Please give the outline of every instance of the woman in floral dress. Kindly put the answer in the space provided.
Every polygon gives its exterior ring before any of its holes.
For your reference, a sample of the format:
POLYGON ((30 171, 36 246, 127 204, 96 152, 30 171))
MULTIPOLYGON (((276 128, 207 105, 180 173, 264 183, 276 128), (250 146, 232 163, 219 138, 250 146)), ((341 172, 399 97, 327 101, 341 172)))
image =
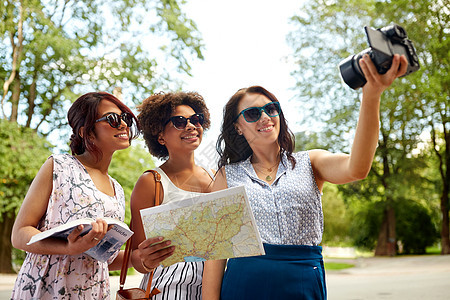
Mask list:
POLYGON ((135 136, 137 121, 131 110, 111 94, 99 92, 85 94, 76 100, 68 111, 68 120, 72 130, 70 145, 73 154, 55 154, 49 157, 43 165, 32 183, 17 216, 12 233, 12 246, 26 251, 27 255, 16 280, 11 299, 109 299, 110 293, 108 270, 120 268, 123 254, 118 251, 106 262, 98 261, 83 253, 94 246, 104 237, 108 227, 102 217, 109 217, 124 220, 125 208, 124 192, 119 183, 107 174, 113 153, 117 150, 126 149, 135 136), (31 237, 38 233, 80 218, 92 218, 97 220, 92 223, 92 230, 84 236, 79 235, 83 226, 76 228, 69 236, 67 241, 49 238, 27 245, 31 237))

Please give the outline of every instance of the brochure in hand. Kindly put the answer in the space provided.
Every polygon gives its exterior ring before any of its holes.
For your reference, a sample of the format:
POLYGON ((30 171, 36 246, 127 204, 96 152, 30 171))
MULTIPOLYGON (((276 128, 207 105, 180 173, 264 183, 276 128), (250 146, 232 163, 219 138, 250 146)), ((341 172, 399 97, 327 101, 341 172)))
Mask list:
MULTIPOLYGON (((101 218, 106 221, 108 225, 112 225, 102 240, 97 245, 85 252, 93 258, 103 262, 108 260, 133 234, 133 233, 125 223, 116 219, 105 217, 101 218)), ((53 238, 66 239, 71 232, 79 225, 83 225, 84 227, 81 233, 82 236, 88 233, 92 228, 91 223, 96 221, 94 219, 88 218, 84 218, 65 223, 57 227, 44 231, 33 236, 27 244, 29 245, 41 240, 51 237, 53 238)))

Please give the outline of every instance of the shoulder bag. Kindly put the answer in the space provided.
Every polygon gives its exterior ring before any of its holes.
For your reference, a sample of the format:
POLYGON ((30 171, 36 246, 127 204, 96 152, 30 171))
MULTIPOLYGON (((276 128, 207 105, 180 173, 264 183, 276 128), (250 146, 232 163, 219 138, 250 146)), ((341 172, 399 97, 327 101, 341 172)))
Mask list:
MULTIPOLYGON (((134 288, 124 289, 124 286, 126 278, 131 251, 131 237, 127 242, 124 255, 123 263, 121 268, 119 289, 116 294, 116 300, 144 300, 151 299, 155 295, 162 293, 156 288, 151 289, 151 285, 153 276, 153 269, 150 273, 148 282, 146 290, 139 288, 134 288)), ((153 170, 149 170, 145 172, 152 172, 155 178, 155 206, 160 205, 160 198, 162 185, 161 184, 161 175, 157 171, 153 170)))

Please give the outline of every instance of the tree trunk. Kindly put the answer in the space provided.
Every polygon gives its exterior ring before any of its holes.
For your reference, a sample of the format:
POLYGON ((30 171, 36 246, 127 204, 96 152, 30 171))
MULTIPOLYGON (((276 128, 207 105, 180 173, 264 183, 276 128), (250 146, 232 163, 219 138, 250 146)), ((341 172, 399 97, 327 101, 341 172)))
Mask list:
MULTIPOLYGON (((442 215, 441 238, 441 254, 443 255, 450 254, 450 244, 449 221, 449 185, 448 183, 444 183, 444 185, 441 197, 441 211, 442 215)), ((447 168, 449 167, 448 165, 447 168)))
POLYGON ((37 92, 37 71, 34 72, 33 80, 32 84, 30 86, 28 99, 28 103, 27 120, 25 127, 30 128, 32 119, 34 114, 35 103, 37 92))
MULTIPOLYGON (((395 211, 392 204, 393 200, 388 196, 386 196, 386 207, 384 212, 382 224, 380 228, 377 244, 375 251, 375 256, 395 256, 396 252, 396 236, 395 211)), ((382 138, 379 144, 379 151, 380 151, 383 163, 383 173, 381 177, 381 182, 383 186, 385 191, 388 191, 390 189, 389 184, 389 180, 391 172, 390 168, 387 144, 388 144, 389 136, 387 133, 382 130, 383 126, 381 126, 382 138)))
POLYGON ((15 122, 17 123, 18 116, 19 104, 21 89, 21 83, 20 78, 18 73, 14 79, 12 88, 11 105, 12 105, 11 110, 10 122, 15 122))
POLYGON ((396 231, 395 216, 395 212, 394 208, 389 204, 384 212, 383 221, 380 230, 379 234, 376 248, 375 252, 375 256, 396 256, 396 231))
POLYGON ((12 228, 14 221, 14 216, 8 213, 2 213, 2 222, 0 222, 1 234, 0 239, 1 237, 0 258, 0 273, 15 273, 12 267, 12 251, 11 236, 12 228))
POLYGON ((12 84, 16 78, 19 73, 20 59, 22 54, 24 37, 23 34, 24 10, 22 1, 20 1, 19 10, 19 19, 17 25, 17 45, 15 42, 15 34, 10 32, 10 37, 11 47, 13 51, 12 54, 11 73, 8 79, 4 82, 3 89, 3 94, 1 100, 1 108, 3 113, 3 117, 6 117, 4 111, 4 101, 6 98, 9 88, 10 84, 12 84))
POLYGON ((443 186, 441 198, 442 225, 441 232, 441 254, 450 254, 450 246, 449 213, 449 209, 450 201, 449 203, 450 181, 450 134, 449 130, 447 126, 449 122, 443 122, 443 130, 445 145, 445 158, 444 162, 445 166, 445 172, 441 171, 441 175, 443 182, 443 186))

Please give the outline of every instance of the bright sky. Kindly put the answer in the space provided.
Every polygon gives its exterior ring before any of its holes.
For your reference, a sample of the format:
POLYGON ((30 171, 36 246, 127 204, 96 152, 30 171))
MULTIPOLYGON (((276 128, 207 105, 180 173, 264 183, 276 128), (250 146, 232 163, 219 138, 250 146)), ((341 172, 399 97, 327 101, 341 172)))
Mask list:
MULTIPOLYGON (((261 85, 276 95, 280 102, 290 128, 294 133, 301 130, 296 121, 301 117, 301 107, 292 100, 296 92, 291 90, 295 85, 295 80, 289 75, 293 68, 287 61, 287 56, 291 55, 293 51, 288 45, 286 39, 288 34, 293 28, 288 19, 297 13, 303 0, 284 0, 280 1, 266 0, 230 0, 226 1, 210 0, 188 0, 182 9, 189 17, 195 21, 202 36, 205 47, 203 52, 205 59, 192 61, 192 77, 182 77, 185 83, 184 90, 199 92, 205 99, 211 114, 211 128, 206 132, 202 144, 195 154, 197 158, 204 158, 200 162, 215 168, 216 157, 211 158, 211 153, 215 154, 215 144, 220 131, 223 107, 230 97, 240 88, 255 85, 261 85)), ((56 131, 49 136, 51 140, 58 140, 61 135, 56 131)))
POLYGON ((205 136, 202 144, 197 153, 210 153, 210 147, 214 147, 221 125, 223 106, 234 93, 240 88, 255 85, 261 85, 276 95, 282 106, 290 127, 293 132, 300 130, 299 126, 295 124, 300 112, 298 107, 291 100, 295 94, 291 89, 296 84, 290 74, 293 69, 285 58, 294 51, 287 45, 286 37, 293 27, 289 23, 289 18, 298 12, 302 0, 285 0, 281 1, 265 0, 230 0, 226 1, 208 0, 189 0, 185 7, 185 11, 189 17, 195 21, 202 35, 206 48, 204 52, 205 61, 196 61, 193 65, 192 78, 186 78, 185 90, 197 91, 205 98, 211 113, 212 126, 205 136))

